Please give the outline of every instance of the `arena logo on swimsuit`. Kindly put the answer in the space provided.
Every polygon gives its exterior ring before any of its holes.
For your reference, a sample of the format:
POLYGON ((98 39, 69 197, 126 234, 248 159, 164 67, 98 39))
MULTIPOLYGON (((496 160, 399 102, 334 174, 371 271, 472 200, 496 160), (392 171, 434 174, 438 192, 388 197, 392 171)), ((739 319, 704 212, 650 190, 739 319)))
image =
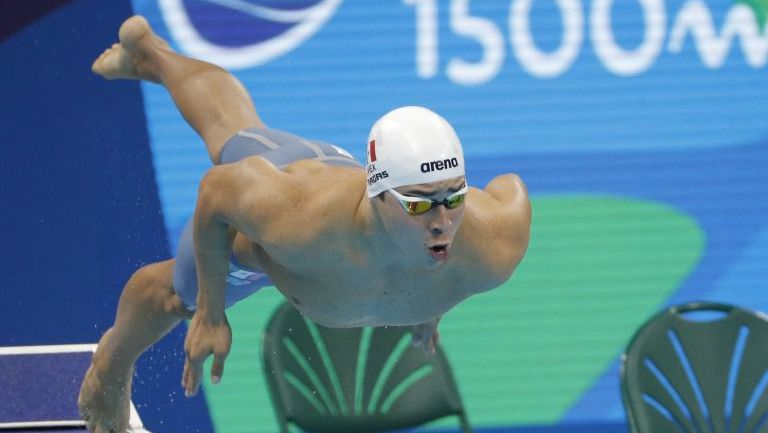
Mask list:
POLYGON ((208 61, 229 69, 241 69, 261 65, 289 52, 314 35, 334 14, 342 0, 295 0, 288 2, 232 0, 160 0, 159 6, 171 34, 184 52, 194 57, 208 61))

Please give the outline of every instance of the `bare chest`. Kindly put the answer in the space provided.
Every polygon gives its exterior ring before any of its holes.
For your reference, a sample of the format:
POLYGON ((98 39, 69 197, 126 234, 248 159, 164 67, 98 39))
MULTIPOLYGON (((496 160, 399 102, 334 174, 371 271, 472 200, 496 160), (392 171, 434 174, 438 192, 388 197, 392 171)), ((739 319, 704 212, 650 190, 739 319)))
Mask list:
POLYGON ((423 323, 443 314, 475 292, 475 283, 462 276, 457 264, 447 263, 440 268, 415 270, 395 267, 384 270, 378 265, 380 258, 372 257, 369 252, 337 245, 310 245, 300 249, 266 248, 254 255, 250 263, 258 266, 269 274, 282 294, 310 319, 327 326, 340 327, 403 325, 423 323))
POLYGON ((335 272, 313 277, 299 276, 283 278, 277 282, 279 290, 301 311, 316 322, 330 326, 343 327, 364 326, 407 325, 423 323, 443 314, 471 294, 467 287, 460 287, 455 280, 441 275, 422 276, 421 278, 399 278, 375 273, 375 269, 343 268, 335 272))

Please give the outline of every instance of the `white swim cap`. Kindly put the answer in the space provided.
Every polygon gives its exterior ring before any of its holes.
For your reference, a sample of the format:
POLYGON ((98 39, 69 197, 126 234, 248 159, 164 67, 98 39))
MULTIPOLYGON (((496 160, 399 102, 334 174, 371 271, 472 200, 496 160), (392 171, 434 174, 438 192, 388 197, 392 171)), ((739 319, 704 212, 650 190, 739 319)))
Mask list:
POLYGON ((393 110, 381 117, 373 126, 369 135, 367 154, 367 189, 369 197, 373 197, 386 190, 406 185, 436 182, 465 175, 463 152, 461 144, 454 130, 446 120, 429 109, 415 106, 408 106, 393 110))

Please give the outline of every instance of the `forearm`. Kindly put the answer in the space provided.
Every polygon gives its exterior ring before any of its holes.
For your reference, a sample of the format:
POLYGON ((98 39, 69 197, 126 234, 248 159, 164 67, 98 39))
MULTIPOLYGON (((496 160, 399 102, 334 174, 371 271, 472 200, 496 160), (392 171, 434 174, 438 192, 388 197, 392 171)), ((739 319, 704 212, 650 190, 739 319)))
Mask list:
POLYGON ((197 311, 213 320, 222 319, 224 313, 226 289, 226 280, 231 252, 231 243, 228 232, 229 224, 214 201, 217 199, 201 186, 197 208, 195 212, 194 228, 195 255, 198 284, 197 311))

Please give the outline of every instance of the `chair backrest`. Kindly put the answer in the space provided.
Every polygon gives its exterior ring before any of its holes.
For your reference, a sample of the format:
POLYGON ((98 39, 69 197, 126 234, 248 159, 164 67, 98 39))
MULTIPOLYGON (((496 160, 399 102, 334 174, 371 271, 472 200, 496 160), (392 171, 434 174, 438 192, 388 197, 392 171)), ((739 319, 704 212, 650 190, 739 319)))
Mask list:
POLYGON ((705 303, 691 303, 666 309, 649 320, 635 334, 622 358, 621 373, 622 396, 631 433, 764 433, 768 432, 768 395, 765 390, 768 383, 768 319, 765 315, 725 304, 705 303))
POLYGON ((264 334, 262 353, 265 373, 281 431, 288 432, 288 423, 293 423, 306 431, 336 433, 369 432, 392 430, 416 426, 432 420, 451 415, 457 416, 464 432, 471 432, 447 358, 438 346, 436 354, 431 356, 411 347, 411 336, 409 328, 402 327, 334 329, 318 325, 300 315, 291 304, 285 303, 273 315, 264 334))

